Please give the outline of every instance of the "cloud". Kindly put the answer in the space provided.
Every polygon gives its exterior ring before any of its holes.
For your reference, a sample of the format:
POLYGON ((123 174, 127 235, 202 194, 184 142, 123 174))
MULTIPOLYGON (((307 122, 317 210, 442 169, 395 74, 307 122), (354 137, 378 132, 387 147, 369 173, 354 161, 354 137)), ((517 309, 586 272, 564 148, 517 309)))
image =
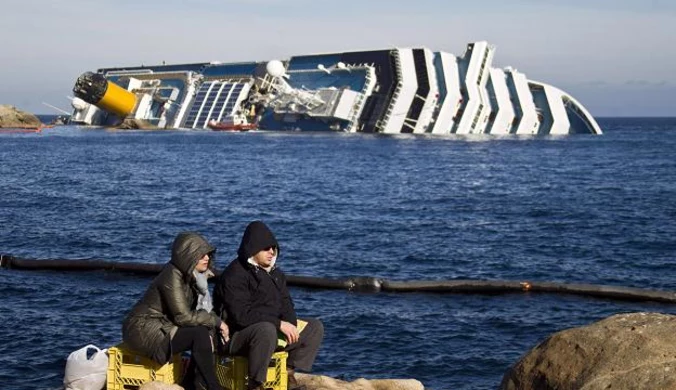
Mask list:
POLYGON ((630 86, 651 87, 669 87, 670 83, 669 82, 665 80, 657 81, 652 81, 640 79, 641 80, 628 80, 624 82, 624 85, 630 86))
POLYGON ((645 86, 652 84, 649 81, 645 80, 629 80, 625 82, 625 85, 634 86, 632 85, 645 86))
POLYGON ((588 86, 599 87, 608 85, 610 84, 606 81, 602 80, 592 80, 581 84, 588 86))

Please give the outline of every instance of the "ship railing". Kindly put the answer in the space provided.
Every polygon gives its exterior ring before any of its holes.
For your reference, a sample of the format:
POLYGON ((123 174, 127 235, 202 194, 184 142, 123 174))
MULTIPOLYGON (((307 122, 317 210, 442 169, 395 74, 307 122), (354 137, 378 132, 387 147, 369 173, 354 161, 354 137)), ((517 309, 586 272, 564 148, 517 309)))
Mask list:
POLYGON ((415 129, 418 123, 418 120, 416 119, 409 118, 405 118, 403 124, 405 126, 415 131, 415 129))
POLYGON ((392 98, 389 105, 383 118, 381 131, 382 130, 386 127, 390 120, 392 116, 394 111, 394 107, 401 93, 402 89, 402 83, 400 82, 397 86, 392 96, 392 98))
POLYGON ((363 109, 365 99, 370 95, 375 87, 375 71, 373 66, 365 66, 366 69, 365 82, 360 94, 355 103, 355 107, 358 109, 353 110, 352 114, 346 128, 346 132, 352 132, 356 131, 357 123, 363 109))
POLYGON ((480 104, 476 112, 472 122, 471 125, 471 132, 475 132, 474 131, 477 125, 481 115, 484 107, 483 103, 480 103, 480 104))
POLYGON ((105 75, 106 77, 117 76, 135 75, 136 74, 140 75, 143 74, 154 74, 153 70, 149 69, 135 69, 133 70, 115 70, 106 72, 105 75))
POLYGON ((386 128, 393 114, 395 104, 396 104, 403 88, 403 83, 401 79, 403 72, 401 61, 398 50, 392 50, 391 53, 393 57, 395 66, 396 74, 400 77, 398 82, 387 110, 383 118, 382 123, 381 131, 386 128))

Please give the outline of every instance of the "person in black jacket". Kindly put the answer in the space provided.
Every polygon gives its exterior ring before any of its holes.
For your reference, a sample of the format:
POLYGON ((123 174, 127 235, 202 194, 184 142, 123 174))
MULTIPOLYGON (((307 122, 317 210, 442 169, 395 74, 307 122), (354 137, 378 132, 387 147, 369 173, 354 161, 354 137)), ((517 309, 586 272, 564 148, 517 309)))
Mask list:
POLYGON ((247 226, 238 250, 238 255, 221 274, 214 288, 214 309, 227 323, 232 334, 229 349, 230 354, 248 357, 248 389, 262 389, 262 383, 266 381, 267 368, 272 355, 278 344, 278 334, 282 335, 288 345, 284 348, 289 354, 287 362, 288 382, 288 389, 303 389, 305 386, 298 386, 294 373, 295 369, 310 371, 316 357, 324 332, 322 323, 316 319, 309 319, 301 333, 298 328, 298 322, 293 302, 287 288, 285 274, 275 265, 279 254, 279 245, 271 230, 262 221, 254 221, 247 226))
POLYGON ((215 250, 200 234, 189 232, 182 232, 173 241, 171 260, 165 265, 160 273, 151 283, 144 295, 132 309, 123 322, 123 341, 130 348, 143 354, 161 364, 165 364, 176 353, 191 349, 191 363, 182 385, 187 389, 195 389, 222 390, 215 372, 212 337, 217 331, 226 340, 229 336, 229 331, 226 323, 216 314, 205 310, 197 310, 197 304, 200 291, 196 281, 196 274, 207 272, 213 262, 215 250))

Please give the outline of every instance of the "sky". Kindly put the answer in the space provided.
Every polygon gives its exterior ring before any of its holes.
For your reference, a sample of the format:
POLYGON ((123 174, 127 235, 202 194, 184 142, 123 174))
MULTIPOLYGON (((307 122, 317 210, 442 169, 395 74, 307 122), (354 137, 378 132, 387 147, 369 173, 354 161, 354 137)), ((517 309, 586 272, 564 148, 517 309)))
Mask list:
POLYGON ((670 0, 467 0, 463 2, 444 0, 232 0, 3 0, 0 28, 0 104, 9 104, 36 114, 59 114, 45 102, 69 111, 73 85, 79 74, 105 67, 217 61, 230 62, 263 61, 288 58, 294 55, 403 47, 421 47, 462 55, 468 42, 484 40, 497 47, 493 67, 514 67, 531 79, 551 84, 571 94, 595 116, 676 116, 676 1, 670 0))

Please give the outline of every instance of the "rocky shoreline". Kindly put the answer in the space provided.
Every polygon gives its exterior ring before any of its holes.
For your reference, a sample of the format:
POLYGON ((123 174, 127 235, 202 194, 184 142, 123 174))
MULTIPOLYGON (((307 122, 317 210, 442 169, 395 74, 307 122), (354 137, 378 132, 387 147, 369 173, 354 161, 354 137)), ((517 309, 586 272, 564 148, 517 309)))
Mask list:
MULTIPOLYGON (((564 330, 553 334, 529 351, 505 373, 499 390, 547 390, 570 389, 592 390, 613 389, 676 389, 676 340, 672 337, 676 326, 676 315, 640 312, 634 313, 617 314, 588 325, 564 330)), ((423 383, 414 379, 360 379, 348 382, 321 375, 297 374, 298 381, 309 390, 424 390, 423 383)), ((180 390, 180 386, 152 382, 144 385, 140 390, 180 390)))
MULTIPOLYGON (((297 378, 300 385, 305 385, 307 390, 424 390, 423 384, 419 381, 412 379, 379 379, 369 380, 361 378, 351 382, 344 381, 325 376, 305 374, 297 374, 297 378)), ((178 385, 166 384, 158 382, 150 382, 141 386, 139 390, 183 390, 183 387, 178 385)))
MULTIPOLYGON (((19 129, 37 129, 45 126, 35 115, 18 109, 14 106, 8 105, 0 105, 0 128, 19 129)), ((122 129, 158 130, 157 127, 145 121, 131 118, 127 118, 119 123, 115 128, 122 129)))
POLYGON ((21 129, 38 128, 44 125, 35 115, 22 111, 11 105, 0 105, 0 128, 14 128, 21 129))

